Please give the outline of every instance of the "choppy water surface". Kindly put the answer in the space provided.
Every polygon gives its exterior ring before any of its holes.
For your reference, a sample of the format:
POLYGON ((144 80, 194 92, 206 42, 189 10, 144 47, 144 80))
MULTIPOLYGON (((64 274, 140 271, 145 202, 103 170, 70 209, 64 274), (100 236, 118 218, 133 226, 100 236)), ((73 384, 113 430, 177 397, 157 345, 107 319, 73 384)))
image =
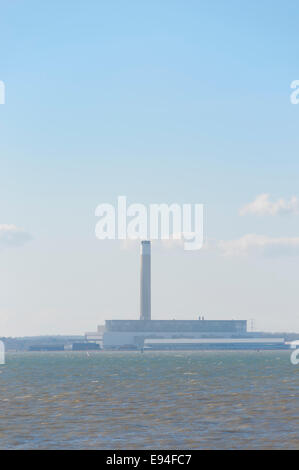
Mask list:
POLYGON ((299 448, 299 366, 290 365, 289 351, 275 352, 147 352, 143 354, 135 352, 100 352, 87 354, 68 352, 7 354, 7 364, 0 367, 0 449, 138 449, 155 448, 192 449, 299 448))

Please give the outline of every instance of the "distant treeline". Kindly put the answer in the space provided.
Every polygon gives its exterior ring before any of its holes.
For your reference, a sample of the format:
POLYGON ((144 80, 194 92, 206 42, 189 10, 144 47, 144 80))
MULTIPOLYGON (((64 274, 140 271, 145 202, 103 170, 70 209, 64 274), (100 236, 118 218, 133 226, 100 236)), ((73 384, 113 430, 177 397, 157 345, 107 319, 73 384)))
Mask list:
POLYGON ((24 351, 29 350, 33 346, 41 344, 53 345, 54 346, 58 344, 69 345, 73 344, 75 342, 80 341, 84 341, 84 336, 63 336, 57 335, 59 336, 45 336, 23 337, 19 337, 15 338, 11 337, 4 337, 0 338, 0 340, 4 342, 6 351, 24 351))
MULTIPOLYGON (((22 337, 15 337, 17 338, 9 337, 0 337, 0 340, 4 342, 6 351, 25 351, 34 349, 35 346, 43 345, 52 346, 59 345, 70 346, 74 343, 79 342, 84 342, 86 337, 78 335, 76 336, 70 336, 58 335, 56 336, 44 336, 22 337)), ((270 333, 264 332, 260 335, 267 337, 283 337, 287 341, 299 340, 299 333, 270 333)))

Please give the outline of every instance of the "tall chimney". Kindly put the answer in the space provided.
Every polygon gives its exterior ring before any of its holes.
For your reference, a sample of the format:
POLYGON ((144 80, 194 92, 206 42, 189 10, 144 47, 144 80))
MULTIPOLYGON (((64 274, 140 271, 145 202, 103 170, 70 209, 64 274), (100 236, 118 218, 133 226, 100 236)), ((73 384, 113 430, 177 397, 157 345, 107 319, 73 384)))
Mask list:
POLYGON ((151 246, 150 241, 141 241, 141 262, 140 297, 140 320, 151 320, 151 246))

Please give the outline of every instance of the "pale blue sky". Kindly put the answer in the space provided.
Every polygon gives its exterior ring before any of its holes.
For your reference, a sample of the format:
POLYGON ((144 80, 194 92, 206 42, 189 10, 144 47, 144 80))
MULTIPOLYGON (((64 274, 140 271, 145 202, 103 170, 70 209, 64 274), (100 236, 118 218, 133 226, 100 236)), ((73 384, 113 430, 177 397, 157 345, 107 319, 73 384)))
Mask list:
MULTIPOLYGON (((50 2, 9 0, 0 3, 0 79, 6 83, 6 104, 0 107, 0 143, 1 173, 0 224, 14 224, 32 235, 33 240, 20 247, 1 247, 0 280, 3 289, 0 298, 0 334, 79 333, 93 329, 106 318, 136 318, 138 314, 138 247, 124 252, 118 243, 99 242, 94 238, 95 208, 101 202, 115 202, 118 195, 126 195, 131 202, 198 202, 206 204, 208 216, 207 236, 219 240, 237 239, 250 232, 273 237, 299 237, 299 216, 277 217, 239 217, 238 209, 262 193, 269 193, 273 198, 299 196, 298 183, 299 169, 298 146, 299 106, 290 105, 290 82, 299 78, 298 1, 170 1, 96 0, 77 1, 55 0, 50 2)), ((202 311, 208 318, 255 318, 257 326, 264 329, 299 330, 298 256, 228 258, 212 252, 193 254, 156 248, 153 253, 153 316, 167 318, 192 318, 202 311)))

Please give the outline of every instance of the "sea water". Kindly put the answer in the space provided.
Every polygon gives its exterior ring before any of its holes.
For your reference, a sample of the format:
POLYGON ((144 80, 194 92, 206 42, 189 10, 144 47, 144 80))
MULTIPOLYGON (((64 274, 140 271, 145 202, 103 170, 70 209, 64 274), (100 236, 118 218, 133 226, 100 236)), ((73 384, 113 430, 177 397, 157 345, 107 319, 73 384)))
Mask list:
POLYGON ((154 352, 147 351, 143 355, 139 352, 87 352, 6 353, 6 365, 0 366, 0 449, 292 449, 299 448, 299 366, 291 365, 289 351, 253 352, 190 351, 154 352))

